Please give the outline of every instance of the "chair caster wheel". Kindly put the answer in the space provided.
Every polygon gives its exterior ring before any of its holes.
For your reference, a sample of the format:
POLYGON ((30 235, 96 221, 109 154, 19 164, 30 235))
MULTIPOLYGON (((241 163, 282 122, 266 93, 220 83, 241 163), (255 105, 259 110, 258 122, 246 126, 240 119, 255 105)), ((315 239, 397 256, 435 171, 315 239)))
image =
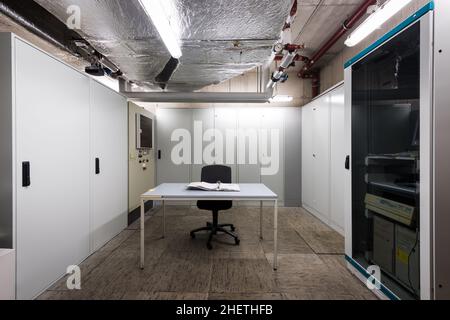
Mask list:
POLYGON ((190 236, 193 240, 194 239, 196 238, 196 235, 193 233, 191 233, 190 236))
POLYGON ((238 247, 240 244, 240 239, 235 239, 235 243, 238 247))
POLYGON ((212 250, 213 248, 211 244, 209 242, 207 245, 208 250, 212 250))

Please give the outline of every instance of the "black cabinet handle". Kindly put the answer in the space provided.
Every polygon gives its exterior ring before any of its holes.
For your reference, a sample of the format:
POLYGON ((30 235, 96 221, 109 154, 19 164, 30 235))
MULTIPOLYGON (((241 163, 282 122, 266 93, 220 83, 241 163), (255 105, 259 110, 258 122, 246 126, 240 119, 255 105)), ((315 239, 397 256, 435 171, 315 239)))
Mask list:
POLYGON ((350 170, 350 156, 347 156, 345 162, 345 168, 346 170, 350 170))
POLYGON ((27 187, 31 186, 30 169, 30 162, 23 162, 22 165, 22 185, 23 187, 27 187))
POLYGON ((158 150, 158 160, 161 160, 162 154, 161 150, 158 150))
POLYGON ((98 175, 100 174, 100 160, 101 159, 97 158, 95 160, 95 174, 98 175))

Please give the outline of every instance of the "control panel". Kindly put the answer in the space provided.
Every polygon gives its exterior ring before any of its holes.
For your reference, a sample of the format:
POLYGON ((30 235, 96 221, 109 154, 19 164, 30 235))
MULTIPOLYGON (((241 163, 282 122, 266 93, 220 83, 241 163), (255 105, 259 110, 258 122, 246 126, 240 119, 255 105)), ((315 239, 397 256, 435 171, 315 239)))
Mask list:
POLYGON ((135 151, 138 153, 134 154, 131 154, 130 157, 131 160, 136 160, 142 168, 143 171, 146 171, 150 165, 151 157, 151 151, 142 149, 143 150, 139 150, 135 151))

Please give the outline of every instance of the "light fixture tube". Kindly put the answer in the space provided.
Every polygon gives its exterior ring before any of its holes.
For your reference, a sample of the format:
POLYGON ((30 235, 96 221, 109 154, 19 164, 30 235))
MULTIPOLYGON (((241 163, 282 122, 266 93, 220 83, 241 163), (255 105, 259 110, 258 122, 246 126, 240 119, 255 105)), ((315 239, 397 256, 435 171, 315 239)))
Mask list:
POLYGON ((152 21, 159 34, 167 49, 170 53, 172 57, 178 59, 182 57, 182 52, 178 42, 178 40, 161 3, 160 4, 160 0, 138 0, 143 8, 152 21))
POLYGON ((385 3, 372 14, 350 35, 345 42, 345 46, 352 47, 358 44, 372 33, 379 28, 387 21, 409 3, 412 1, 410 0, 389 0, 385 3))

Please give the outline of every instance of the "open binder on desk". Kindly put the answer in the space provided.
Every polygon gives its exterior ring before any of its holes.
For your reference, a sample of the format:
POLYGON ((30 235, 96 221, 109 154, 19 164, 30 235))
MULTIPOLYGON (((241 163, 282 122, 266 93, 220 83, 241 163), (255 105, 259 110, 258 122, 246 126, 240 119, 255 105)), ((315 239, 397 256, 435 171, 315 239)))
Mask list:
POLYGON ((197 190, 208 191, 229 192, 240 192, 240 188, 239 185, 235 184, 228 184, 219 182, 215 183, 197 182, 196 182, 189 184, 187 187, 188 190, 197 190))

